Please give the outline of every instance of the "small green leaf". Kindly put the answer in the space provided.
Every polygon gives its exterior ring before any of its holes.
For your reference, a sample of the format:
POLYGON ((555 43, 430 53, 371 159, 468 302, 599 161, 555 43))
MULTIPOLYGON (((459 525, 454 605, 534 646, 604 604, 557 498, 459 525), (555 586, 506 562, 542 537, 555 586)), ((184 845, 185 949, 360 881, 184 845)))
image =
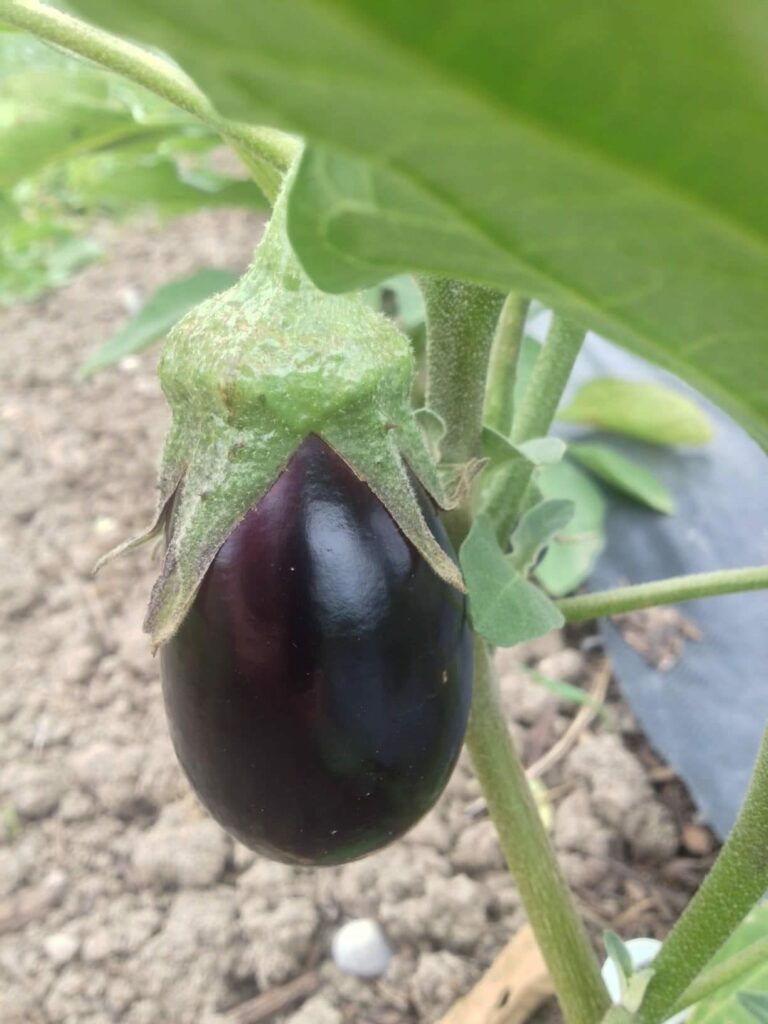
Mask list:
POLYGON ((554 437, 544 437, 529 440, 518 445, 517 450, 536 466, 553 465, 561 460, 566 450, 566 445, 561 439, 554 437))
POLYGON ((587 692, 578 686, 554 679, 541 673, 534 669, 525 668, 526 672, 536 684, 544 687, 564 702, 591 707, 604 722, 608 722, 609 717, 603 704, 595 699, 587 692))
POLYGON ((631 976, 627 981, 626 988, 623 999, 623 1004, 626 1009, 632 1013, 637 1011, 642 1001, 646 991, 655 973, 654 968, 648 967, 635 972, 631 976))
POLYGON ((598 477, 628 496, 658 512, 670 515, 675 512, 675 503, 665 485, 652 473, 639 464, 605 445, 593 443, 574 443, 568 446, 569 454, 598 477))
POLYGON ((414 415, 421 429, 433 459, 437 464, 439 460, 440 446, 446 431, 446 426, 441 416, 429 408, 425 407, 415 410, 414 415))
POLYGON ((559 533, 549 545, 546 555, 536 570, 536 575, 551 595, 562 596, 577 588, 589 575, 605 543, 604 523, 607 505, 600 490, 584 472, 571 462, 562 461, 554 465, 543 467, 539 470, 538 485, 544 499, 571 500, 575 506, 574 514, 567 528, 559 533))
POLYGON ((614 378, 600 378, 583 385, 570 405, 558 412, 558 419, 586 425, 659 445, 704 445, 712 438, 712 429, 708 418, 692 400, 662 385, 622 380, 614 378))
POLYGON ((566 450, 566 445, 561 439, 554 437, 535 438, 514 446, 511 441, 493 428, 487 425, 482 428, 481 441, 483 455, 494 463, 498 463, 517 459, 521 455, 528 461, 536 465, 549 465, 560 461, 566 450))
POLYGON ((239 276, 227 270, 215 268, 205 268, 187 277, 159 287, 134 317, 84 363, 79 372, 81 379, 116 363, 127 355, 143 350, 160 337, 167 333, 182 316, 203 300, 233 285, 239 276))
POLYGON ((625 983, 632 975, 634 971, 631 955, 620 937, 614 932, 606 929, 603 933, 603 940, 607 956, 612 960, 619 974, 623 994, 625 988, 625 983))
POLYGON ((480 515, 476 519, 460 551, 460 560, 469 597, 470 612, 475 630, 495 646, 506 647, 543 635, 564 624, 562 616, 554 604, 536 587, 514 570, 507 560, 497 540, 492 524, 486 516, 480 515))
POLYGON ((748 992, 737 993, 737 999, 739 1003, 754 1019, 759 1024, 768 1024, 768 993, 748 992))
POLYGON ((523 575, 527 575, 536 564, 542 551, 556 534, 567 526, 573 516, 575 509, 573 501, 565 499, 550 499, 541 502, 529 509, 520 520, 511 537, 512 550, 509 559, 514 568, 523 575))

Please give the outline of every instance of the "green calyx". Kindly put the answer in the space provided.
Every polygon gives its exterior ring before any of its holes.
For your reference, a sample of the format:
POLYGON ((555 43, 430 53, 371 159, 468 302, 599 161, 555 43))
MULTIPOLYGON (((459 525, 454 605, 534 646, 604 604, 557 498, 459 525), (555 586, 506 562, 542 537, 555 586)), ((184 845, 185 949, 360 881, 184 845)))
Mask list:
POLYGON ((358 296, 327 295, 314 287, 295 260, 285 231, 285 189, 248 271, 236 286, 204 302, 177 324, 166 341, 158 374, 174 417, 162 457, 157 515, 146 533, 115 550, 114 555, 165 531, 168 539, 162 571, 154 587, 145 624, 156 649, 171 638, 180 625, 215 554, 241 519, 265 494, 308 434, 320 435, 370 487, 436 573, 457 588, 464 589, 460 572, 436 541, 423 518, 408 475, 410 468, 440 505, 447 505, 432 457, 409 402, 414 365, 409 340, 358 296))

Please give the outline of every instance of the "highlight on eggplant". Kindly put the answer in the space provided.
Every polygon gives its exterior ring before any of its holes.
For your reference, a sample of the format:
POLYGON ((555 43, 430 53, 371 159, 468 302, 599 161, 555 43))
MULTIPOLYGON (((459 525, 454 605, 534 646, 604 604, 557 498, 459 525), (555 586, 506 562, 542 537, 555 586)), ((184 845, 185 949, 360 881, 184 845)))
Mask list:
MULTIPOLYGON (((275 859, 301 864, 337 864, 361 857, 400 837, 432 807, 446 784, 461 750, 471 700, 472 648, 464 595, 439 577, 403 533, 371 489, 323 439, 311 434, 299 447, 275 482, 219 549, 179 630, 161 649, 164 700, 176 753, 198 796, 222 826, 247 846, 275 859)), ((423 515, 439 544, 450 554, 450 543, 424 490, 413 480, 423 515)))

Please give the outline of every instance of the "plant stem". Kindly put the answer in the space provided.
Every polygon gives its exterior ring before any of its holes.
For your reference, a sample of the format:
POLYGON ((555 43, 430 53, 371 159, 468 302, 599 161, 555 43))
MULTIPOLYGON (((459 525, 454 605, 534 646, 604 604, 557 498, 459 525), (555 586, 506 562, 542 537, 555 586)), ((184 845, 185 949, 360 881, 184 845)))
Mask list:
POLYGON ((447 428, 441 447, 442 459, 448 463, 463 463, 478 454, 488 362, 495 331, 504 298, 500 293, 489 289, 448 279, 424 277, 419 281, 424 296, 427 316, 427 374, 426 405, 443 418, 447 428))
POLYGON ((223 118, 193 81, 170 62, 139 46, 132 44, 36 0, 0 0, 0 21, 28 31, 44 41, 97 64, 103 68, 117 73, 172 103, 200 120, 216 131, 237 150, 258 185, 272 203, 275 199, 284 173, 299 151, 299 143, 289 135, 275 130, 255 127, 223 118))
POLYGON ((535 364, 520 407, 514 414, 511 435, 512 442, 516 444, 547 435, 586 333, 583 329, 555 314, 553 318, 544 344, 535 364))
POLYGON ((736 927, 768 889, 768 729, 764 735, 750 787, 735 825, 716 862, 666 941, 654 963, 655 973, 640 1008, 639 1017, 643 1024, 657 1024, 668 1016, 671 1008, 699 974, 736 927))
POLYGON ((518 362, 526 317, 530 300, 511 292, 507 297, 501 312, 491 354, 485 405, 485 423, 507 438, 512 426, 514 406, 514 393, 518 362))
POLYGON ((730 570, 725 570, 681 576, 562 599, 556 602, 567 622, 579 622, 601 617, 616 615, 639 609, 697 599, 768 588, 768 565, 730 570))
POLYGON ((575 909, 509 734, 500 702, 493 667, 484 641, 476 636, 474 696, 467 738, 467 745, 506 859, 553 980, 562 1011, 568 1024, 595 1024, 608 1009, 609 1001, 589 940, 575 909))

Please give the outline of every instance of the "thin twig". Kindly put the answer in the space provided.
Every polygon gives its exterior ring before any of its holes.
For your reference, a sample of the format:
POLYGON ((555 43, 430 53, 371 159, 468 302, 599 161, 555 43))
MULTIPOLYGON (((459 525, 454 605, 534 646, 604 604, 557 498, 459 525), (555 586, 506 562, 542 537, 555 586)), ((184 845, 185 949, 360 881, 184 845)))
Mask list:
POLYGON ((232 1009, 226 1014, 225 1019, 233 1024, 259 1024, 284 1011, 296 1002, 305 1000, 316 992, 321 984, 321 976, 319 971, 313 970, 281 986, 263 993, 232 1009))
POLYGON ((526 776, 530 779, 538 778, 549 770, 557 763, 572 749, 579 737, 589 726, 599 713, 599 709, 606 697, 612 674, 610 664, 605 660, 601 665, 590 692, 591 702, 581 707, 566 731, 554 745, 540 758, 526 770, 526 776))

